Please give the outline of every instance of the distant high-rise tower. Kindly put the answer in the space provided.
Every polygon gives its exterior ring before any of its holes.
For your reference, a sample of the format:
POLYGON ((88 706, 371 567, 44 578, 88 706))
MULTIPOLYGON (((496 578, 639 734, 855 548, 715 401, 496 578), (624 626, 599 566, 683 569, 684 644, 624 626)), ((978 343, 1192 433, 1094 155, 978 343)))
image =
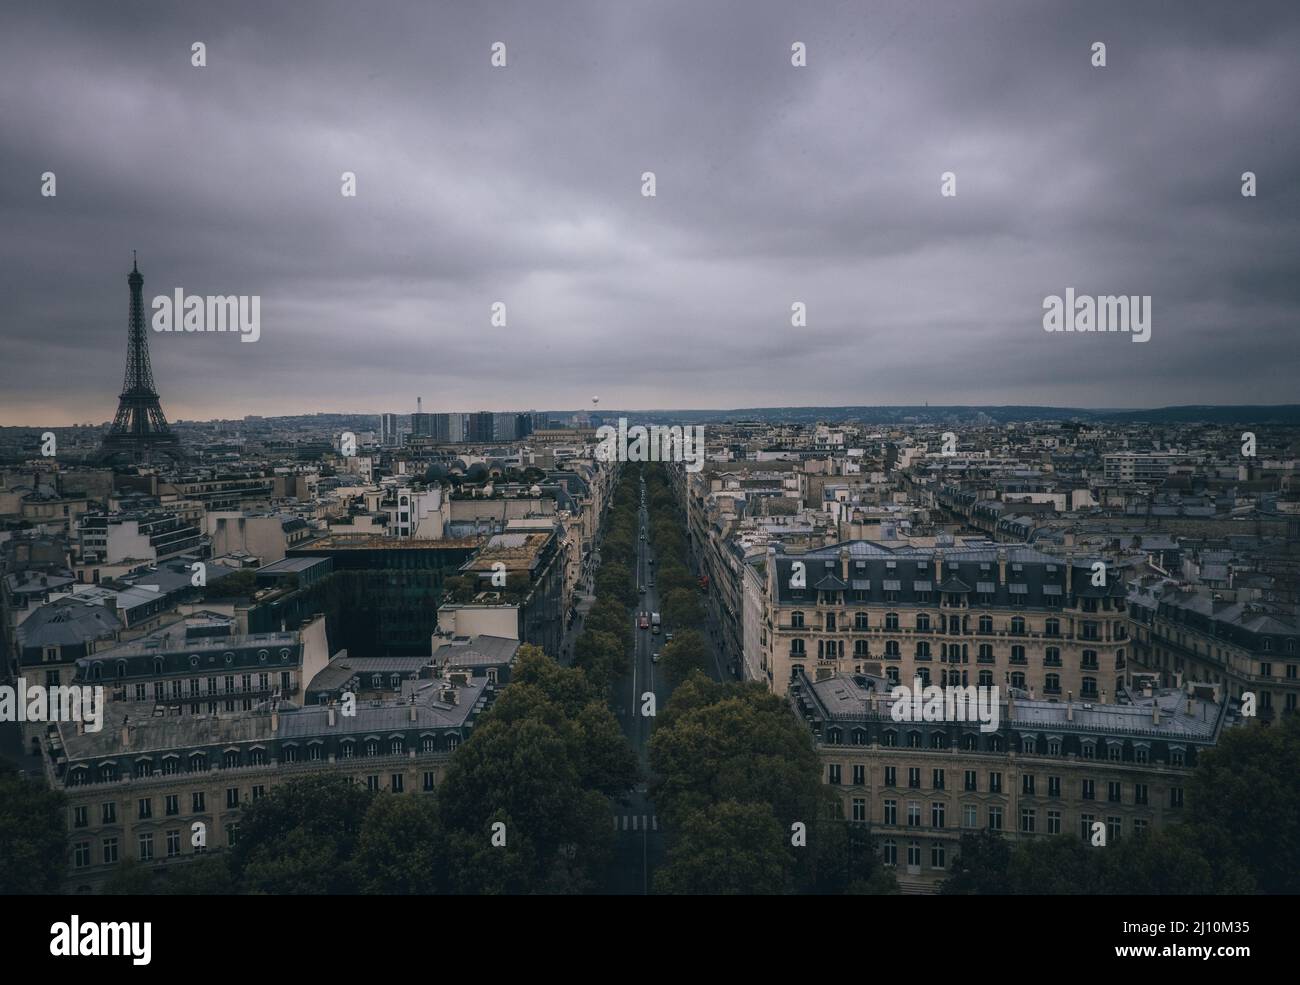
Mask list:
POLYGON ((401 444, 402 432, 399 415, 392 413, 385 413, 381 415, 381 447, 396 447, 401 444))
POLYGON ((117 413, 110 431, 103 439, 100 458, 104 460, 120 457, 129 458, 137 462, 147 462, 156 453, 175 459, 183 458, 178 436, 170 428, 161 408, 153 379, 145 323, 145 312, 142 294, 143 281, 133 257, 133 269, 128 278, 130 293, 130 312, 127 357, 123 389, 120 395, 117 413))

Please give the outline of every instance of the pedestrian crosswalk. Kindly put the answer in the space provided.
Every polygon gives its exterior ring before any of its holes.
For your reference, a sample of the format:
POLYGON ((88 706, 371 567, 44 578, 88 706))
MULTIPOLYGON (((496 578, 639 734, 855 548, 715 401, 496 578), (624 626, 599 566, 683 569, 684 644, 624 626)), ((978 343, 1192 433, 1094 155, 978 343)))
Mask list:
POLYGON ((619 815, 612 818, 615 831, 659 831, 657 815, 619 815))

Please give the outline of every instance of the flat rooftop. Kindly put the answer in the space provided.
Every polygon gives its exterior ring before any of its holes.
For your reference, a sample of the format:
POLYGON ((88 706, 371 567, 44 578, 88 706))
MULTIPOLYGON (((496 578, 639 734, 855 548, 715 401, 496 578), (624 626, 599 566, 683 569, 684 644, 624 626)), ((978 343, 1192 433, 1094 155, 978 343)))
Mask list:
MULTIPOLYGON (((1222 704, 1200 698, 1193 701, 1193 715, 1186 715, 1187 695, 1181 690, 1169 689, 1159 690, 1149 697, 1125 691, 1131 704, 1101 703, 1094 701, 1052 701, 1016 696, 1013 714, 1007 715, 1007 688, 999 688, 1000 718, 1004 729, 1044 729, 1140 735, 1159 734, 1168 738, 1211 740, 1215 734, 1222 704), (1160 724, 1152 722, 1153 704, 1160 708, 1160 724), (1067 720, 1070 707, 1074 718, 1067 720)), ((808 689, 825 711, 839 719, 873 714, 870 704, 873 694, 877 696, 876 715, 889 716, 894 700, 890 696, 894 686, 884 678, 867 675, 840 674, 821 681, 811 682, 808 689)))
POLYGON ((305 552, 320 550, 429 550, 474 549, 483 544, 484 536, 473 536, 435 540, 404 538, 378 534, 344 535, 332 534, 303 544, 293 546, 288 549, 291 556, 304 556, 305 552))

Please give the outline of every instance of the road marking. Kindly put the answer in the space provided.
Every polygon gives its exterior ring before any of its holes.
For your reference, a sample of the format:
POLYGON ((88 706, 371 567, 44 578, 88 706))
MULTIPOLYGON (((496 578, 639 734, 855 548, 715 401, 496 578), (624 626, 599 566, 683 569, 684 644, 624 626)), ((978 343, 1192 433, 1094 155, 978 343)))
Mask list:
POLYGON ((612 818, 615 830, 625 832, 639 832, 660 831, 657 815, 617 815, 612 818))

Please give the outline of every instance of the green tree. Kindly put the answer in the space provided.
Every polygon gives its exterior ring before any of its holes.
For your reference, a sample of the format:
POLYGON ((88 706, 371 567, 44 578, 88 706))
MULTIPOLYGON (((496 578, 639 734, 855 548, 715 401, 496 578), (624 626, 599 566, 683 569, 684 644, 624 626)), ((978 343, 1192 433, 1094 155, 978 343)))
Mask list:
POLYGON ((656 579, 657 587, 661 593, 667 594, 677 590, 682 590, 697 596, 699 592, 698 579, 690 574, 683 564, 678 562, 664 563, 657 566, 656 579))
POLYGON ((688 629, 676 634, 673 641, 665 645, 662 654, 664 672, 671 687, 675 686, 696 671, 707 672, 709 654, 706 642, 702 634, 695 630, 688 629))
MULTIPOLYGON (((1210 895, 1220 891, 1219 876, 1198 839, 1198 833, 1189 825, 1178 824, 1131 838, 1125 838, 1097 852, 1096 859, 1104 892, 1108 895, 1210 895)), ((1246 893, 1251 891, 1248 879, 1244 886, 1246 893)))
POLYGON ((240 868, 239 877, 245 892, 258 895, 350 895, 356 892, 350 856, 341 852, 338 840, 330 838, 318 839, 305 827, 294 827, 273 843, 264 843, 255 851, 251 851, 240 868))
POLYGON ((1039 840, 1025 841, 1016 846, 1012 853, 1008 874, 1010 881, 1010 892, 1017 895, 1097 895, 1104 892, 1101 879, 1101 852, 1110 850, 1093 846, 1080 838, 1067 835, 1062 835, 1039 840))
POLYGON ((794 860, 785 829, 769 809, 760 804, 726 800, 686 816, 668 851, 664 865, 655 873, 654 888, 660 894, 725 895, 778 894, 790 890, 794 860))
POLYGON ((442 892, 446 884, 446 861, 441 854, 445 846, 436 800, 429 795, 409 796, 385 792, 374 796, 363 822, 353 865, 356 883, 361 893, 375 895, 420 895, 442 892))
POLYGON ((521 893, 555 891, 548 878, 570 844, 582 845, 584 863, 596 861, 586 880, 594 884, 594 877, 609 850, 608 810, 602 824, 591 825, 589 793, 582 788, 579 767, 564 735, 552 719, 555 707, 537 693, 524 694, 513 683, 455 756, 440 794, 444 826, 453 834, 451 870, 452 887, 459 892, 521 893), (502 703, 513 696, 518 714, 529 704, 528 713, 512 720, 496 715, 502 703), (504 845, 492 845, 493 834, 505 836, 504 845), (499 821, 505 828, 493 829, 499 821))
POLYGON ((685 540, 680 530, 675 524, 669 525, 656 518, 652 542, 659 564, 666 560, 680 562, 685 558, 685 540))
POLYGON ((205 600, 214 599, 245 598, 251 596, 256 589, 256 572, 251 569, 240 569, 219 578, 215 577, 207 583, 202 593, 205 600))
POLYGON ((241 813, 238 839, 231 855, 233 874, 246 891, 274 894, 350 894, 357 890, 350 861, 355 853, 362 824, 373 796, 346 776, 315 774, 293 779, 272 789, 268 795, 248 805, 241 813))
POLYGON ((1203 842, 1213 841, 1225 847, 1253 877, 1261 891, 1268 893, 1300 894, 1300 782, 1300 715, 1286 715, 1280 723, 1266 728, 1257 725, 1228 729, 1222 734, 1215 749, 1203 752, 1189 788, 1188 813, 1203 842))
POLYGON ((162 895, 210 896, 235 895, 239 890, 231 870, 229 856, 224 853, 208 853, 193 857, 180 865, 169 864, 165 871, 165 879, 161 888, 162 895))
POLYGON ((600 694, 581 669, 559 667, 536 648, 522 647, 514 678, 455 755, 439 795, 442 824, 447 836, 450 886, 457 891, 497 893, 546 892, 586 892, 595 888, 611 854, 610 798, 627 792, 638 776, 635 757, 600 694), (503 845, 493 845, 494 834, 505 839, 503 845))
POLYGON ((583 625, 584 632, 599 632, 608 633, 619 639, 625 652, 631 649, 633 629, 632 619, 627 609, 619 602, 609 598, 599 598, 586 616, 583 625))
POLYGON ((950 895, 1004 895, 1011 892, 1009 873, 1012 850, 1011 843, 1005 837, 983 830, 977 833, 962 833, 957 854, 950 864, 948 877, 940 884, 940 893, 950 895))
POLYGON ((119 863, 103 887, 102 895, 127 895, 132 896, 153 895, 159 890, 154 874, 150 867, 134 859, 128 858, 119 863))
POLYGON ((590 681, 603 689, 608 687, 617 677, 626 670, 627 662, 625 650, 619 638, 608 632, 593 630, 589 628, 580 635, 574 646, 574 666, 581 669, 590 681))
POLYGON ((875 895, 898 894, 899 888, 893 869, 881 864, 868 829, 863 826, 836 819, 822 818, 809 824, 807 830, 807 850, 797 856, 800 862, 798 875, 805 893, 822 895, 875 895))
POLYGON ((682 589, 674 589, 663 598, 663 617, 674 630, 700 626, 703 622, 703 611, 699 603, 697 595, 682 589))
POLYGON ((785 702, 757 684, 714 685, 697 672, 677 688, 659 720, 650 742, 650 765, 657 778, 653 794, 662 816, 676 828, 690 815, 723 800, 766 805, 787 832, 792 821, 813 821, 825 810, 826 796, 821 783, 821 770, 808 730, 793 716, 785 702))
POLYGON ((595 587, 598 595, 612 597, 628 608, 636 604, 637 594, 632 582, 632 575, 630 569, 621 564, 605 561, 601 566, 595 578, 595 587))
POLYGON ((0 893, 7 895, 57 893, 65 876, 68 863, 67 855, 65 798, 61 792, 49 789, 41 779, 25 779, 4 763, 0 768, 0 893))

